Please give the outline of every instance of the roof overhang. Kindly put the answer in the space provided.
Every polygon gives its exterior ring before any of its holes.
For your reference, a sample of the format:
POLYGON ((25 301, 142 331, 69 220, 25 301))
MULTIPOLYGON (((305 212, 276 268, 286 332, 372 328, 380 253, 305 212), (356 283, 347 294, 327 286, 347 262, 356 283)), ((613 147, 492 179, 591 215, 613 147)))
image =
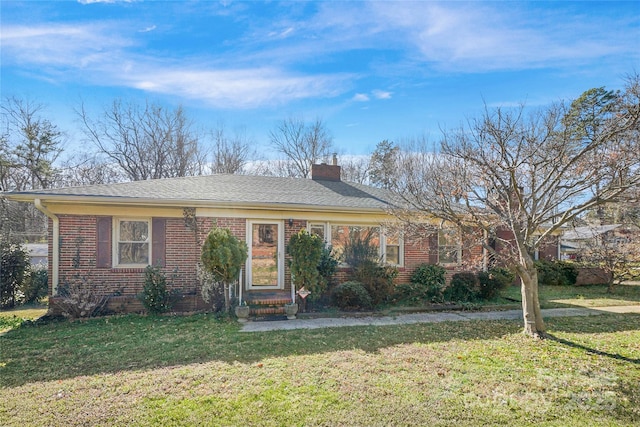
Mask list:
POLYGON ((63 205, 90 205, 99 206, 103 205, 116 206, 144 207, 205 208, 209 207, 235 209, 260 210, 294 211, 367 213, 374 214, 386 213, 386 209, 378 208, 369 208, 345 206, 278 203, 254 203, 231 201, 197 200, 193 199, 166 199, 131 197, 107 196, 65 195, 54 194, 30 193, 2 193, 7 199, 20 202, 34 202, 38 198, 43 204, 52 203, 63 205))

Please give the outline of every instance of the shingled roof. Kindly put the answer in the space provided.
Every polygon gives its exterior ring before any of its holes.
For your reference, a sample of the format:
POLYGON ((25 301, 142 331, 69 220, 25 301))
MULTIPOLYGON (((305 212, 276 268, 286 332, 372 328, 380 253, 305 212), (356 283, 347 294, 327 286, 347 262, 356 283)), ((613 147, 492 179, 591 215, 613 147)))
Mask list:
POLYGON ((313 207, 373 210, 384 210, 393 204, 393 195, 387 190, 355 183, 340 181, 242 175, 215 174, 215 175, 161 179, 120 183, 3 193, 7 198, 22 201, 32 201, 36 199, 48 200, 103 203, 141 203, 152 205, 189 205, 200 206, 209 205, 266 206, 313 207))

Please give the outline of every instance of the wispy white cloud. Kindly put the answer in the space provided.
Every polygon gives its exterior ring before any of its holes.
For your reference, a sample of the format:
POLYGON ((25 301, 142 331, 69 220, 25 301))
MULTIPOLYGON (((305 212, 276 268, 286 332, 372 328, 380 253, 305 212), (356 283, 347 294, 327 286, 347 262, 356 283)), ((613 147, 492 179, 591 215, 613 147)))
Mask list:
POLYGON ((150 26, 138 31, 138 32, 143 33, 150 32, 156 29, 158 27, 155 25, 151 25, 153 26, 150 26))
POLYGON ((267 105, 273 106, 296 100, 337 96, 344 88, 347 76, 326 75, 298 76, 276 69, 263 68, 222 70, 187 68, 167 66, 156 71, 156 67, 146 69, 136 66, 136 73, 130 73, 123 77, 123 81, 130 86, 153 93, 178 96, 184 98, 200 100, 212 106, 223 108, 254 108, 267 105))
POLYGON ((358 93, 353 96, 352 100, 358 102, 366 102, 370 100, 370 97, 366 94, 362 93, 358 93))
POLYGON ((135 88, 146 92, 202 101, 213 106, 225 108, 255 108, 266 105, 279 105, 296 100, 337 96, 349 87, 348 81, 353 77, 346 74, 299 74, 275 67, 228 66, 223 68, 205 63, 207 59, 182 61, 177 58, 157 58, 135 53, 127 47, 136 46, 133 41, 114 34, 120 34, 120 30, 108 25, 98 26, 56 25, 54 26, 24 27, 8 26, 3 29, 2 38, 3 52, 15 62, 39 66, 43 79, 53 74, 60 78, 107 86, 118 86, 135 88))
POLYGON ((616 54, 626 54, 638 58, 637 42, 626 29, 638 29, 638 18, 628 17, 624 23, 618 16, 599 16, 579 13, 571 3, 560 7, 539 7, 511 2, 390 2, 370 2, 322 3, 317 14, 303 24, 316 39, 301 40, 297 50, 290 49, 292 57, 301 56, 307 52, 320 53, 365 49, 390 48, 399 53, 401 58, 396 67, 413 67, 417 72, 432 69, 465 73, 563 66, 597 60, 616 54))
POLYGON ((98 63, 112 56, 116 56, 121 49, 133 45, 131 41, 119 35, 105 24, 76 25, 53 24, 55 25, 25 26, 4 25, 1 37, 5 61, 42 66, 46 68, 53 67, 62 67, 83 68, 92 63, 98 63))
POLYGON ((392 95, 392 93, 387 91, 377 90, 373 90, 372 93, 375 98, 380 99, 391 99, 392 95))
POLYGON ((114 3, 121 2, 130 3, 138 0, 77 0, 78 2, 79 3, 85 5, 99 3, 114 3))

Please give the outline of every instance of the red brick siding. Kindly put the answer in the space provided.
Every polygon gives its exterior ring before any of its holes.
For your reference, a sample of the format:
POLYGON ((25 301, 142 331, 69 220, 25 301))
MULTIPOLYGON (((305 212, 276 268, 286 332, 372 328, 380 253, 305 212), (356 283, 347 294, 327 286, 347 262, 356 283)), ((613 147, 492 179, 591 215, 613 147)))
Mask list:
MULTIPOLYGON (((96 269, 97 221, 95 216, 82 216, 60 215, 60 283, 64 284, 68 280, 85 280, 97 287, 99 292, 106 295, 116 293, 123 295, 135 295, 141 291, 144 283, 144 268, 112 268, 96 269)), ((197 293, 196 265, 200 256, 200 249, 202 242, 196 242, 194 231, 186 226, 183 218, 167 218, 165 224, 166 230, 165 243, 166 267, 162 269, 171 281, 174 288, 186 293, 197 293)), ((198 235, 206 236, 204 229, 208 232, 207 221, 199 219, 198 235)))

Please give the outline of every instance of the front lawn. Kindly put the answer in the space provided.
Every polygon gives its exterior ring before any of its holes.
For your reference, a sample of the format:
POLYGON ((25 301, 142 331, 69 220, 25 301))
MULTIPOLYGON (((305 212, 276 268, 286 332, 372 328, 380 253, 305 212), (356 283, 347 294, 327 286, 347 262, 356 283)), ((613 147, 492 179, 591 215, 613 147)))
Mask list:
MULTIPOLYGON (((614 293, 611 294, 607 293, 607 287, 603 285, 561 286, 540 286, 539 290, 540 302, 542 308, 552 308, 573 306, 590 307, 595 307, 629 305, 636 305, 640 304, 640 282, 632 282, 623 284, 615 287, 614 293)), ((502 296, 501 301, 521 301, 520 286, 511 286, 502 292, 502 296)))
POLYGON ((581 426, 586 425, 610 425, 631 426, 640 423, 640 315, 608 315, 548 319, 548 328, 556 338, 538 342, 522 335, 520 322, 490 321, 245 333, 239 331, 239 324, 216 320, 213 316, 159 317, 128 316, 20 327, 0 336, 0 426, 139 425, 251 425, 270 426, 293 425, 428 425, 432 426, 523 425, 581 426))
POLYGON ((45 315, 47 311, 47 307, 42 305, 26 305, 24 306, 20 306, 14 309, 6 310, 0 310, 0 333, 5 332, 13 328, 20 326, 25 320, 33 321, 45 315))

